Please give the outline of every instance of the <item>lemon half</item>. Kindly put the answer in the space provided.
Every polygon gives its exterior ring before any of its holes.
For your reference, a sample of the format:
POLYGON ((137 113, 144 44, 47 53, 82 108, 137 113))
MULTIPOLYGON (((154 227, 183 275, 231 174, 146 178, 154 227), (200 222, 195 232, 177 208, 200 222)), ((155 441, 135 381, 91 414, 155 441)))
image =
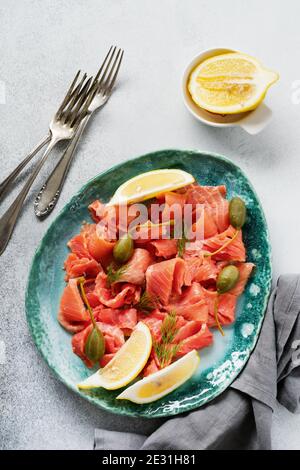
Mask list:
POLYGON ((162 169, 158 170, 155 170, 138 175, 128 180, 119 187, 107 205, 115 205, 128 203, 132 203, 145 200, 153 197, 161 193, 181 188, 195 181, 194 177, 190 174, 182 170, 176 169, 162 169))
POLYGON ((182 358, 163 369, 144 378, 129 387, 119 395, 118 394, 117 399, 125 399, 138 404, 146 404, 157 400, 176 389, 185 382, 193 375, 197 368, 200 360, 199 356, 195 350, 182 357, 182 358))
POLYGON ((261 63, 254 58, 250 56, 236 52, 223 54, 212 57, 200 63, 191 73, 188 84, 188 89, 194 102, 200 107, 213 113, 222 114, 234 114, 249 111, 256 108, 264 98, 269 87, 278 80, 279 76, 277 73, 263 67, 261 63))
POLYGON ((149 329, 144 323, 139 322, 130 337, 107 365, 85 380, 77 385, 79 389, 92 389, 102 387, 108 390, 114 390, 125 386, 135 378, 142 370, 146 364, 152 348, 152 337, 149 329))

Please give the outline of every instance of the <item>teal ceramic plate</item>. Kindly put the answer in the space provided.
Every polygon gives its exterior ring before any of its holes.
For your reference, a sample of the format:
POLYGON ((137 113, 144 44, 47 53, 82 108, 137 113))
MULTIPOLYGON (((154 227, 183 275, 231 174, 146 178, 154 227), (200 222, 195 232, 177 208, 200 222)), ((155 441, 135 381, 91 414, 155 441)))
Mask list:
POLYGON ((72 198, 49 228, 36 252, 31 268, 26 295, 26 308, 28 324, 35 342, 45 360, 61 381, 74 391, 96 405, 112 412, 130 416, 154 417, 175 415, 199 407, 213 399, 226 389, 243 368, 249 357, 257 340, 263 319, 271 283, 270 245, 266 223, 262 208, 253 188, 247 178, 237 166, 222 156, 198 151, 164 150, 139 157, 117 166, 91 180, 72 198), (60 299, 65 284, 62 266, 68 252, 67 241, 78 232, 83 221, 89 219, 87 207, 96 197, 107 202, 120 184, 140 173, 155 169, 172 167, 182 169, 194 175, 199 183, 206 185, 226 184, 229 199, 237 194, 245 200, 248 210, 248 219, 243 231, 248 259, 256 264, 256 269, 239 301, 235 323, 226 329, 225 337, 214 331, 214 345, 202 351, 199 369, 193 377, 182 386, 160 400, 147 405, 136 405, 126 401, 117 401, 115 398, 119 391, 112 392, 101 389, 94 392, 79 392, 75 385, 92 373, 71 350, 71 337, 58 323, 56 317, 60 299))

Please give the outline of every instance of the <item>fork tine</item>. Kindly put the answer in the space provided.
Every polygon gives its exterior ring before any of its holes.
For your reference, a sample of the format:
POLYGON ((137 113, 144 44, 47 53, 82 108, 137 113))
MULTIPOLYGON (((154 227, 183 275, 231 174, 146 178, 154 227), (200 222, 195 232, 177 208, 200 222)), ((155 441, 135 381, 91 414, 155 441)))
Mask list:
POLYGON ((98 90, 104 81, 106 76, 110 68, 110 65, 113 59, 117 48, 115 45, 112 51, 111 55, 105 68, 103 72, 98 81, 99 81, 99 85, 98 90))
POLYGON ((62 121, 62 123, 67 124, 71 127, 77 126, 86 115, 90 104, 97 93, 103 88, 103 92, 110 95, 118 74, 124 53, 123 49, 119 49, 115 46, 111 46, 94 79, 91 77, 87 79, 87 75, 85 73, 78 84, 77 82, 81 71, 78 72, 69 89, 65 98, 56 115, 56 118, 62 121))
POLYGON ((75 117, 79 112, 81 108, 84 104, 92 89, 93 85, 90 87, 91 82, 92 84, 93 77, 90 77, 86 82, 82 89, 79 93, 74 100, 74 103, 68 108, 66 112, 67 114, 65 119, 65 123, 70 122, 72 122, 75 117))
POLYGON ((63 100, 56 113, 57 117, 59 114, 65 106, 68 101, 69 100, 72 93, 75 85, 81 72, 79 69, 75 76, 63 100))
POLYGON ((85 72, 81 80, 72 93, 70 97, 70 99, 74 97, 73 96, 77 94, 81 88, 83 84, 87 77, 87 75, 85 72))
MULTIPOLYGON (((102 71, 104 66, 105 66, 107 60, 113 48, 113 46, 111 46, 106 56, 95 77, 94 81, 95 83, 98 79, 102 71)), ((115 46, 114 49, 116 48, 115 46)), ((114 52, 113 53, 114 55, 114 52)))
POLYGON ((89 78, 83 86, 83 84, 86 78, 86 74, 85 74, 79 85, 75 89, 73 94, 62 113, 61 112, 60 118, 62 118, 63 113, 64 115, 64 122, 66 123, 69 118, 70 114, 74 108, 74 107, 85 93, 87 90, 92 80, 92 77, 89 78))
POLYGON ((116 63, 118 60, 121 50, 122 49, 119 49, 113 63, 111 67, 108 75, 104 83, 103 84, 104 88, 108 87, 107 86, 113 71, 116 63))
POLYGON ((117 63, 115 71, 113 75, 112 74, 114 70, 115 65, 117 61, 117 59, 116 57, 116 61, 115 61, 110 74, 107 80, 107 82, 110 78, 111 76, 111 81, 108 85, 107 93, 111 93, 113 87, 117 77, 120 67, 124 53, 124 50, 122 50, 118 63, 117 63))
POLYGON ((77 127, 87 114, 88 110, 88 109, 98 90, 98 82, 94 82, 96 83, 93 83, 89 91, 87 92, 86 97, 86 101, 83 105, 82 109, 75 116, 72 122, 71 123, 71 127, 77 127))
POLYGON ((59 120, 62 116, 65 109, 68 105, 71 106, 73 105, 84 82, 86 80, 87 74, 85 73, 80 81, 69 95, 70 96, 66 96, 64 101, 57 112, 55 116, 55 118, 59 120))

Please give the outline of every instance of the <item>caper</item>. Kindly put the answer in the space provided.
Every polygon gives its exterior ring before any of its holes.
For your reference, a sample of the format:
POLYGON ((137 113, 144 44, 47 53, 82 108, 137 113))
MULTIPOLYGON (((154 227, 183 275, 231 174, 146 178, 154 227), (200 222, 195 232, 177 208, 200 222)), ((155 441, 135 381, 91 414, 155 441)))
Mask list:
POLYGON ((103 357, 105 350, 105 341, 102 333, 98 328, 94 327, 90 333, 87 339, 85 346, 85 354, 87 357, 93 364, 97 362, 103 357))
POLYGON ((231 225, 237 229, 241 229, 245 222, 246 218, 246 207, 244 202, 241 198, 237 197, 235 197, 231 199, 229 206, 229 213, 230 221, 231 225))
POLYGON ((115 260, 120 263, 124 263, 128 261, 132 255, 133 253, 134 248, 134 244, 132 239, 129 234, 126 234, 126 235, 119 239, 115 245, 113 251, 113 255, 115 260))
POLYGON ((217 290, 219 294, 222 294, 229 291, 234 288, 238 281, 239 277, 239 271, 237 267, 233 265, 229 265, 222 269, 222 270, 219 274, 217 280, 217 290))

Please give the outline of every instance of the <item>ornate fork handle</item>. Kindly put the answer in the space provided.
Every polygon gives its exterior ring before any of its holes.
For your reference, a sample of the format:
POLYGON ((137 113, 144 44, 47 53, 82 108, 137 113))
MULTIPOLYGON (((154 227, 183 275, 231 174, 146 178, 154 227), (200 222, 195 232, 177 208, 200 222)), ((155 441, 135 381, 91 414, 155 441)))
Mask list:
POLYGON ((72 161, 76 147, 85 128, 91 116, 90 112, 82 121, 75 135, 69 144, 58 163, 40 190, 34 202, 34 208, 35 214, 38 218, 42 218, 50 214, 50 213, 54 208, 59 198, 61 191, 72 161))
POLYGON ((11 173, 0 185, 0 198, 10 189, 17 176, 18 176, 25 167, 32 159, 41 149, 41 148, 49 142, 51 138, 51 134, 49 132, 37 145, 23 160, 11 173))

